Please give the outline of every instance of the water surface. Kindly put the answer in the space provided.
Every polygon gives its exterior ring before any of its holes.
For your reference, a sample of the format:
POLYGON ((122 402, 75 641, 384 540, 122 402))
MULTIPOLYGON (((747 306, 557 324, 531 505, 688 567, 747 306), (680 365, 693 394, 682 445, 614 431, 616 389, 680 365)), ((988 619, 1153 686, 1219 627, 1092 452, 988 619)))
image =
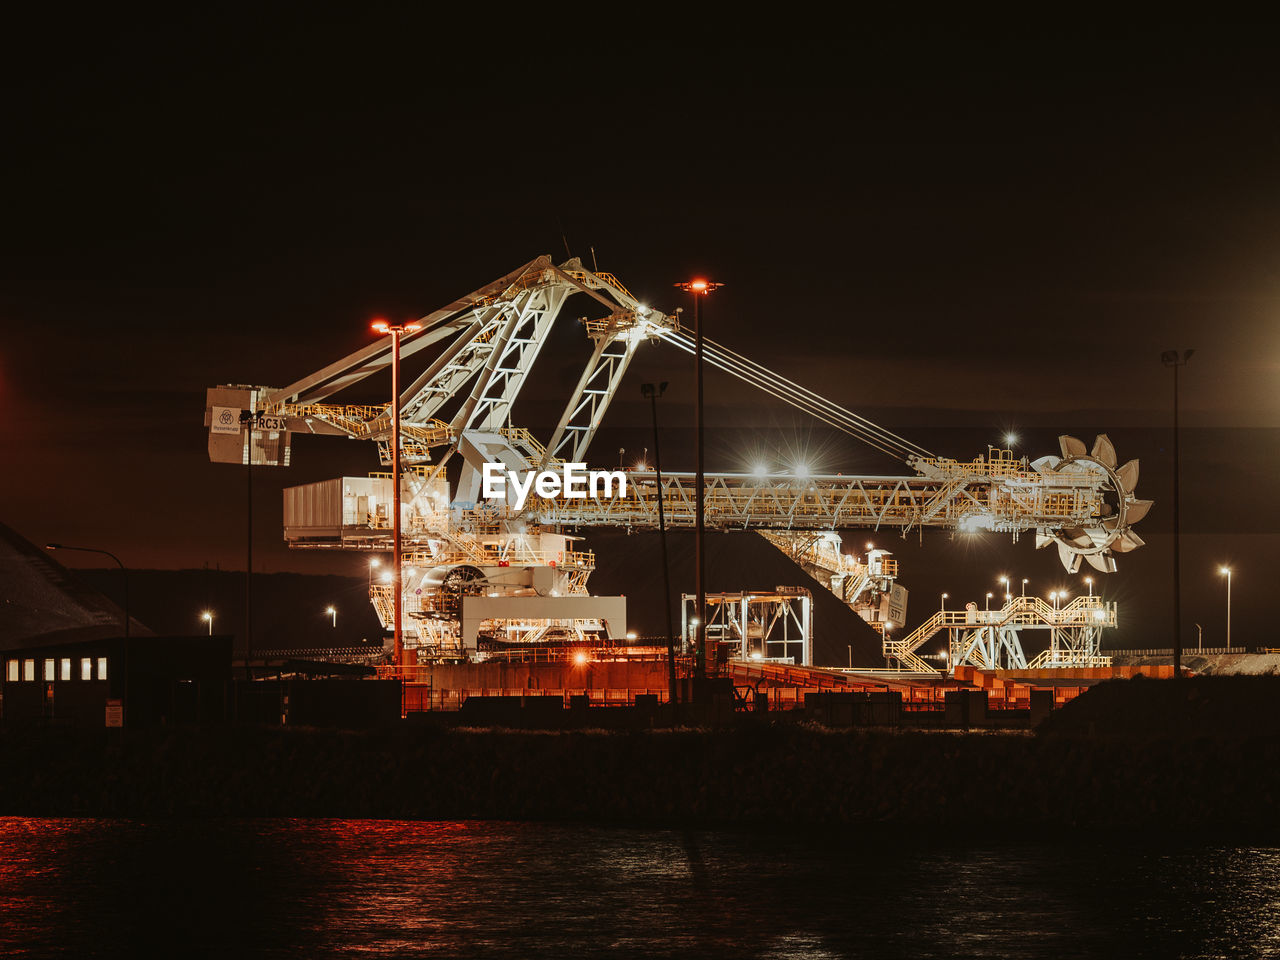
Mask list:
POLYGON ((0 818, 0 956, 66 956, 437 957, 670 956, 754 958, 845 957, 1280 957, 1280 848, 1187 844, 1168 848, 1152 841, 1040 841, 974 845, 950 839, 849 831, 818 834, 687 831, 522 823, 301 820, 162 821, 0 818))

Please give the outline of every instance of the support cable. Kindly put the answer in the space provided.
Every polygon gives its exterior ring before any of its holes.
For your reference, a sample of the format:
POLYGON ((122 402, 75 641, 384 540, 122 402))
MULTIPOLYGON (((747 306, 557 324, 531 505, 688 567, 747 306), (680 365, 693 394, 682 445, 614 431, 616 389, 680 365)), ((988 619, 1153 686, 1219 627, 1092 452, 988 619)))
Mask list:
MULTIPOLYGON (((708 340, 705 345, 708 362, 720 369, 769 394, 894 458, 908 461, 913 457, 933 457, 930 452, 918 446, 806 388, 719 344, 708 340)), ((688 337, 677 331, 661 330, 657 334, 688 354, 694 350, 688 337)))

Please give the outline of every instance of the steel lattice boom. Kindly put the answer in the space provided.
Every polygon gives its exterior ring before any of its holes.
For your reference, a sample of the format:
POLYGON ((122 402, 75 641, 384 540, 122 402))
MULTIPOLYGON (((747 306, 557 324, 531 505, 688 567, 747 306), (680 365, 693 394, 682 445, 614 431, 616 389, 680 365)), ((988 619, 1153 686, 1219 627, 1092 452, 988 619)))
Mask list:
MULTIPOLYGON (((412 368, 400 397, 403 523, 409 537, 402 560, 419 572, 408 613, 419 625, 420 647, 441 650, 458 644, 450 625, 468 596, 589 598, 585 583, 593 564, 563 530, 600 525, 645 529, 656 527, 660 499, 670 527, 693 526, 697 494, 691 473, 664 474, 660 490, 652 473, 633 472, 625 493, 585 499, 531 498, 521 511, 481 497, 481 472, 487 462, 518 472, 583 461, 639 346, 656 340, 692 353, 693 339, 677 318, 642 304, 611 274, 588 270, 576 258, 558 265, 545 255, 423 318, 401 338, 401 361, 412 368), (595 316, 582 319, 593 350, 550 433, 542 436, 511 422, 513 406, 529 379, 567 300, 578 295, 593 304, 595 316), (457 456, 461 461, 455 488, 446 481, 445 468, 457 456)), ((886 557, 851 558, 841 551, 837 530, 855 528, 986 530, 1014 535, 1034 530, 1038 547, 1055 543, 1068 570, 1085 560, 1100 570, 1114 570, 1113 555, 1142 545, 1131 529, 1151 505, 1134 497, 1137 461, 1118 467, 1110 441, 1101 435, 1090 450, 1072 436, 1061 438, 1061 455, 1028 463, 1000 450, 968 462, 944 459, 721 344, 704 339, 706 363, 901 461, 911 472, 901 476, 708 474, 704 497, 706 524, 713 529, 758 531, 875 623, 897 623, 879 604, 892 588, 896 570, 886 557)), ((391 365, 390 346, 382 339, 282 388, 229 385, 210 389, 206 416, 211 460, 286 465, 294 432, 372 440, 389 464, 392 404, 344 404, 332 398, 391 365)), ((294 547, 388 548, 391 477, 373 476, 293 488, 286 492, 285 536, 294 547)), ((371 583, 380 611, 386 606, 385 590, 371 583)))

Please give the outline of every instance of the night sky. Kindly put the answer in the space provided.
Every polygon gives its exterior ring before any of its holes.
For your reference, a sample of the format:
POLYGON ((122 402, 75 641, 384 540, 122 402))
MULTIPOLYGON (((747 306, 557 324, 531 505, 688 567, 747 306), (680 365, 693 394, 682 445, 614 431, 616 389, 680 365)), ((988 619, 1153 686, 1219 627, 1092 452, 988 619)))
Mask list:
MULTIPOLYGON (((312 8, 302 18, 16 23, 5 59, 0 377, 3 520, 37 544, 52 540, 112 549, 131 567, 244 567, 243 470, 207 462, 204 389, 226 382, 284 385, 369 342, 370 317, 419 317, 541 255, 593 257, 647 303, 668 312, 685 303, 671 285, 699 271, 727 284, 707 303, 707 334, 937 453, 971 460, 1012 429, 1019 454, 1057 453, 1056 435, 1110 433, 1121 459, 1141 459, 1140 495, 1158 502, 1138 531, 1149 543, 1106 582, 1133 645, 1167 642, 1171 619, 1172 379, 1160 351, 1195 348, 1182 376, 1184 640, 1221 643, 1226 595, 1217 565, 1234 563, 1233 640, 1275 646, 1263 609, 1280 540, 1280 322, 1280 94, 1271 50, 1201 23, 1127 30, 1113 24, 987 27, 929 22, 912 28, 761 21, 611 25, 535 11, 473 23, 326 20, 312 8)), ((820 470, 891 474, 895 464, 716 373, 708 379, 708 469, 741 469, 751 455, 806 450, 820 470)), ((935 608, 937 592, 979 601, 1001 573, 1032 578, 1034 590, 1078 586, 1049 552, 989 534, 967 539, 934 530, 901 546, 913 625, 935 608)), ((593 449, 599 466, 637 458, 650 437, 639 382, 671 380, 661 413, 672 429, 665 467, 691 470, 692 362, 669 346, 643 347, 593 449)), ((299 437, 289 470, 258 471, 256 568, 360 575, 362 557, 289 553, 279 539, 280 487, 377 468, 373 446, 299 437)), ((590 307, 571 300, 517 419, 547 434, 588 350, 575 319, 590 307)), ((378 401, 390 385, 372 381, 347 399, 378 401)), ((896 532, 864 537, 895 547, 896 532)))

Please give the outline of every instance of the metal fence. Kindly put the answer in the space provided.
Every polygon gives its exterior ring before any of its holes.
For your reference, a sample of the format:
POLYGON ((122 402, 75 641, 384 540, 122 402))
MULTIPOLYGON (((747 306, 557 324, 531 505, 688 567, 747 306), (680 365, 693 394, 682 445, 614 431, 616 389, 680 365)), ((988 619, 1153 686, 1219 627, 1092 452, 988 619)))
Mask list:
MULTIPOLYGON (((1185 646, 1182 649, 1182 656, 1201 655, 1234 654, 1271 654, 1280 653, 1280 648, 1231 646, 1231 648, 1221 647, 1207 647, 1185 646)), ((1173 656, 1173 648, 1125 649, 1104 649, 1099 652, 1107 656, 1173 656)))

